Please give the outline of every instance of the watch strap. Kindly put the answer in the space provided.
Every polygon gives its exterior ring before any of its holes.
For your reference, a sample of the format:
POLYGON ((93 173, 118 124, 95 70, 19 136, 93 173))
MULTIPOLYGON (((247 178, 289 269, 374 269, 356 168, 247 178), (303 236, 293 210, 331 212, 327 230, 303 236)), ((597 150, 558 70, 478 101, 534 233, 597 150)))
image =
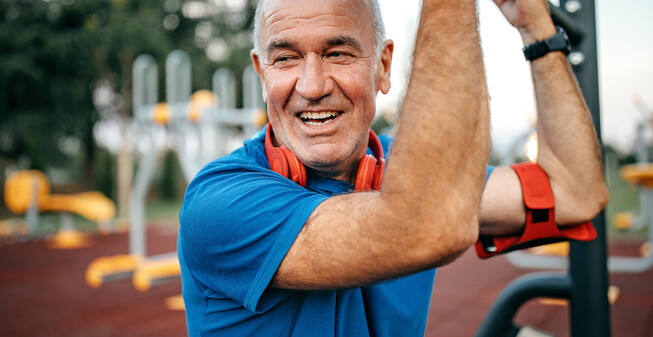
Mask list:
POLYGON ((562 27, 556 26, 556 34, 547 39, 535 42, 523 48, 524 55, 526 60, 530 61, 534 60, 554 51, 561 51, 567 55, 571 50, 571 46, 566 33, 562 27))

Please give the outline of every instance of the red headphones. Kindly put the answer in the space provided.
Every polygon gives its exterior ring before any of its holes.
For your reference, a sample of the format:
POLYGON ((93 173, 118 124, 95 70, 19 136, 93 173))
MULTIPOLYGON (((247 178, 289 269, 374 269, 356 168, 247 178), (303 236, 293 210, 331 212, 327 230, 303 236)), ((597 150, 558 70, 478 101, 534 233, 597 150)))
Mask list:
MULTIPOLYGON (((385 166, 384 152, 380 141, 374 132, 370 129, 369 138, 369 147, 372 151, 374 155, 365 155, 361 160, 358 167, 354 191, 358 192, 374 190, 380 190, 381 183, 385 166)), ((307 177, 305 166, 298 159, 290 149, 283 145, 279 147, 274 147, 271 140, 271 124, 268 122, 265 138, 265 151, 271 169, 285 177, 290 179, 303 187, 306 185, 307 177)))

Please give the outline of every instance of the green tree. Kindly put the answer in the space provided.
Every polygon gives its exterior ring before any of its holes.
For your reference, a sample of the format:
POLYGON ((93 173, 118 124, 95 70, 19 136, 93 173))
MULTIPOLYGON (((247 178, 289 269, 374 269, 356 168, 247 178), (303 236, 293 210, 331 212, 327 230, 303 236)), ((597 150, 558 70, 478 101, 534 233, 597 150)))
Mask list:
MULTIPOLYGON (((193 89, 210 88, 211 73, 219 67, 228 67, 238 74, 248 65, 255 0, 244 0, 231 7, 221 1, 192 1, 170 0, 147 1, 125 0, 1 0, 0 5, 0 124, 0 171, 19 162, 28 163, 26 168, 43 169, 54 167, 68 168, 74 159, 81 157, 84 186, 92 188, 93 166, 96 149, 92 126, 100 119, 116 118, 127 125, 131 117, 131 68, 134 58, 143 53, 152 54, 158 61, 162 75, 166 54, 175 49, 185 50, 190 56, 193 64, 193 89), (110 95, 98 95, 103 90, 110 95)), ((160 98, 164 98, 164 81, 161 75, 160 98)))

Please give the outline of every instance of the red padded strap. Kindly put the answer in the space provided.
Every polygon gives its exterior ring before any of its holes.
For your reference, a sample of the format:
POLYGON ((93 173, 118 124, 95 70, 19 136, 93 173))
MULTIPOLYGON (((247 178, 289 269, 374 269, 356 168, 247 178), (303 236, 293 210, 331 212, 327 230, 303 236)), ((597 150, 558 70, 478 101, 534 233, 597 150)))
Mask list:
POLYGON ((526 225, 523 233, 517 244, 542 238, 549 237, 557 237, 562 236, 555 222, 555 201, 548 177, 544 171, 538 165, 529 163, 520 163, 512 166, 519 178, 521 183, 524 202, 526 209, 526 225))
POLYGON ((555 200, 553 194, 547 174, 538 165, 529 163, 519 163, 511 166, 517 174, 521 183, 524 202, 527 208, 534 209, 547 209, 554 208, 555 204, 555 200))
POLYGON ((520 235, 508 237, 495 237, 481 236, 475 246, 478 256, 484 258, 518 249, 522 249, 544 244, 562 241, 569 239, 584 241, 593 241, 596 237, 596 232, 591 222, 575 226, 559 229, 555 222, 555 201, 548 177, 544 171, 536 164, 526 163, 512 165, 520 180, 526 211, 526 218, 524 230, 520 235))

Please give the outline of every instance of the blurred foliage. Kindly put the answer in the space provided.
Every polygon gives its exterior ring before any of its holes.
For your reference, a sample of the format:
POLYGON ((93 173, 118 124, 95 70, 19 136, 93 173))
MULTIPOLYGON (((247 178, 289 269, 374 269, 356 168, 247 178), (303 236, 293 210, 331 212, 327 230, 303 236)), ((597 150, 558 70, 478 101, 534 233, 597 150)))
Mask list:
POLYGON ((603 153, 604 158, 611 157, 616 158, 616 165, 619 166, 636 163, 637 159, 634 153, 630 152, 628 153, 620 151, 612 145, 603 143, 602 147, 603 153))
POLYGON ((67 168, 71 158, 81 156, 85 164, 79 177, 86 187, 93 187, 95 162, 114 164, 105 160, 96 161, 97 149, 93 136, 93 125, 102 118, 116 118, 127 124, 131 115, 131 69, 134 58, 143 53, 151 54, 160 63, 160 97, 164 97, 163 68, 167 54, 174 49, 181 49, 188 53, 193 65, 193 90, 210 88, 212 72, 219 67, 229 67, 238 75, 250 63, 251 31, 256 0, 229 1, 231 7, 221 0, 201 1, 167 0, 147 1, 125 0, 0 0, 0 107, 0 181, 7 167, 27 169, 67 168), (109 89, 109 94, 98 98, 97 88, 109 89))
POLYGON ((179 200, 183 195, 186 184, 181 184, 184 180, 183 173, 179 164, 177 156, 173 151, 167 151, 163 159, 162 168, 160 176, 157 180, 159 195, 159 199, 168 201, 179 200))
POLYGON ((115 189, 116 183, 116 158, 107 150, 103 148, 98 148, 95 157, 94 185, 93 189, 102 193, 108 197, 115 200, 117 192, 115 189))

